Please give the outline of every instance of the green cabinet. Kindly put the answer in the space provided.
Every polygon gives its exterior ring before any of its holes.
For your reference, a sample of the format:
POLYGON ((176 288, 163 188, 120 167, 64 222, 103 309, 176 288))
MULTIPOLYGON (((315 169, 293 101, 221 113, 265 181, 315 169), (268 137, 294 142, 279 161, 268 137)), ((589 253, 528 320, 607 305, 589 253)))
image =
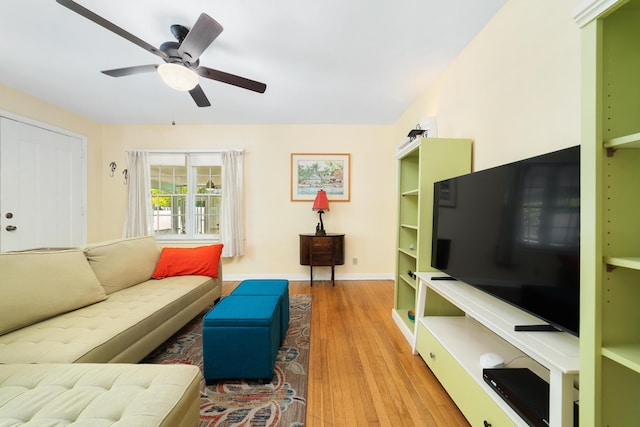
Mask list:
POLYGON ((637 425, 640 414, 640 292, 640 0, 626 1, 598 1, 578 13, 576 18, 582 29, 582 88, 581 239, 580 418, 580 426, 622 426, 637 425))
POLYGON ((414 273, 421 271, 435 271, 430 267, 431 257, 432 210, 434 182, 471 172, 471 139, 417 138, 397 152, 398 214, 394 306, 392 316, 409 342, 414 345, 414 322, 407 317, 410 310, 415 310, 417 295, 417 280, 414 273))

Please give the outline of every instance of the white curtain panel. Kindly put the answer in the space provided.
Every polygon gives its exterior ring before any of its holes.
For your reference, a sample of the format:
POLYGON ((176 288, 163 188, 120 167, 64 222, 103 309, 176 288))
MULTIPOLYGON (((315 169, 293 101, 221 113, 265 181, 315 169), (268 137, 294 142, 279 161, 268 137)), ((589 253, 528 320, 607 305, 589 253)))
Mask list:
POLYGON ((129 151, 126 153, 128 162, 128 184, 127 209, 123 232, 123 238, 132 237, 153 235, 152 213, 150 181, 150 169, 147 151, 129 151))
POLYGON ((243 216, 243 152, 236 150, 228 150, 222 152, 222 188, 223 194, 221 208, 221 222, 220 237, 221 241, 224 245, 222 253, 222 257, 231 257, 244 255, 243 216))

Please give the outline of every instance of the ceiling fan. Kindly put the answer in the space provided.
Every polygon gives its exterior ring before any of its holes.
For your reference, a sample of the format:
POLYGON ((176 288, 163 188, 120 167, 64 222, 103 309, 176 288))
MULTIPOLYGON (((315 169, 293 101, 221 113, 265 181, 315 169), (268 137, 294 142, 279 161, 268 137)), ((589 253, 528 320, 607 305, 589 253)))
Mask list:
POLYGON ((71 0, 55 0, 61 5, 92 21, 163 59, 164 63, 159 65, 155 64, 143 65, 107 70, 101 72, 112 77, 120 77, 143 73, 158 71, 162 79, 171 87, 178 90, 188 91, 195 102, 199 107, 206 107, 211 105, 199 83, 199 76, 229 84, 242 88, 261 93, 265 92, 266 84, 242 77, 199 65, 199 57, 208 47, 223 31, 223 27, 207 14, 202 13, 194 25, 192 29, 179 25, 171 25, 171 31, 177 41, 167 41, 157 48, 144 41, 109 21, 71 0))

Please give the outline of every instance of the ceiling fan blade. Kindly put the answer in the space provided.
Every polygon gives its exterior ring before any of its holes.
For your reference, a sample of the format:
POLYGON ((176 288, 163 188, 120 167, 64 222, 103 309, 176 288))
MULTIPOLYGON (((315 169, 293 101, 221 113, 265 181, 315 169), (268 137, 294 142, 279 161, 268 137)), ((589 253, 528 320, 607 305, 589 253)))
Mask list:
POLYGON ((150 64, 148 65, 144 65, 121 68, 101 71, 104 74, 114 77, 120 77, 138 74, 144 73, 153 72, 157 70, 158 65, 154 64, 150 64))
POLYGON ((266 84, 228 73, 206 67, 200 66, 196 70, 200 76, 232 85, 257 92, 264 93, 266 89, 266 84))
POLYGON ((216 21, 205 13, 202 13, 192 28, 187 34, 185 38, 180 45, 178 52, 183 56, 184 60, 190 63, 194 63, 204 51, 223 31, 223 27, 216 21))
POLYGON ((94 22, 95 23, 137 45, 150 52, 164 59, 168 57, 165 53, 153 46, 130 33, 100 16, 71 0, 55 0, 60 4, 65 7, 94 22))
POLYGON ((199 107, 206 107, 211 106, 211 105, 200 85, 196 85, 193 89, 189 91, 189 93, 195 102, 198 106, 199 107))

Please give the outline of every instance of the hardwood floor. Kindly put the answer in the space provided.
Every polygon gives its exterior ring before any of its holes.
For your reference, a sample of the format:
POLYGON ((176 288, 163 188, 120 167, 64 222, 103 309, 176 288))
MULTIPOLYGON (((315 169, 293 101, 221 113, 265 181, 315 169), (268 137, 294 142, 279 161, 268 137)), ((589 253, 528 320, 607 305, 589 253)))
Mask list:
MULTIPOLYGON (((469 426, 467 422, 420 356, 412 355, 410 347, 390 316, 393 303, 393 281, 337 281, 333 288, 330 281, 314 281, 313 288, 306 282, 290 282, 290 294, 312 294, 312 317, 306 426, 469 426)), ((228 294, 238 282, 224 282, 223 294, 228 294)))

